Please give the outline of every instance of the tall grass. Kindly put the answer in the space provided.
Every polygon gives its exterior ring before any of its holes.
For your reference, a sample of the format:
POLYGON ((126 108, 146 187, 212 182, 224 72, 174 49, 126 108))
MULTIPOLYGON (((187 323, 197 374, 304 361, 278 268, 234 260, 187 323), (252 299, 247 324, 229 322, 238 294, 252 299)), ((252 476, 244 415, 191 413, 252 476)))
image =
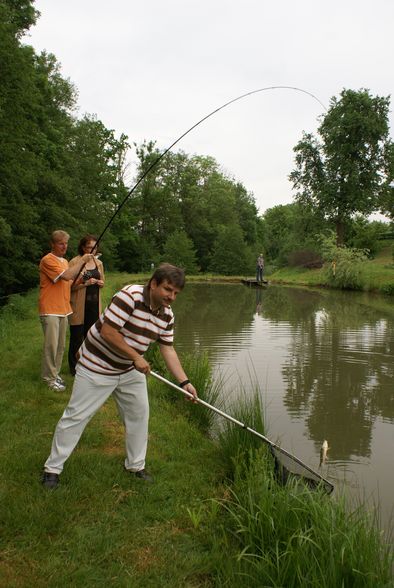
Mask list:
MULTIPOLYGON (((182 365, 189 379, 197 390, 199 398, 212 405, 218 407, 220 406, 221 385, 212 379, 212 369, 207 354, 201 353, 196 355, 188 354, 182 354, 182 365)), ((206 434, 210 434, 214 427, 215 417, 215 413, 207 408, 197 403, 190 402, 185 395, 162 382, 159 388, 163 396, 177 407, 179 411, 195 424, 206 434)), ((148 351, 145 356, 151 365, 152 369, 173 383, 173 378, 168 371, 159 351, 158 347, 154 345, 148 351)))
MULTIPOLYGON (((228 420, 225 420, 217 423, 218 430, 217 436, 222 457, 225 474, 231 481, 233 479, 240 463, 248 466, 255 450, 256 451, 263 447, 263 441, 255 435, 228 420)), ((237 402, 225 406, 225 412, 250 428, 262 434, 265 432, 264 423, 264 416, 257 387, 249 396, 244 389, 240 390, 237 398, 237 402)))
MULTIPOLYGON (((394 561, 392 549, 383 539, 377 525, 376 517, 361 505, 352 512, 343 497, 329 498, 321 489, 311 490, 301 481, 291 480, 284 486, 278 482, 274 472, 272 459, 263 442, 240 428, 232 428, 226 425, 219 434, 220 447, 226 466, 226 473, 231 475, 231 482, 220 501, 215 501, 216 506, 211 510, 212 528, 216 522, 217 534, 213 549, 220 553, 232 554, 232 558, 219 558, 219 584, 225 586, 244 586, 249 588, 266 586, 279 587, 300 587, 309 586, 317 588, 391 586, 393 581, 392 570, 394 561)), ((246 419, 262 432, 261 406, 255 396, 248 406, 243 398, 234 416, 241 421, 246 419)))
POLYGON ((277 484, 272 474, 266 456, 256 454, 250 467, 239 466, 228 498, 220 502, 225 514, 218 543, 220 549, 234 552, 234 566, 229 567, 226 561, 221 572, 222 579, 229 585, 254 587, 271 586, 331 588, 339 586, 391 586, 393 555, 388 545, 384 545, 374 519, 361 507, 350 513, 343 498, 331 499, 321 492, 313 492, 298 481, 284 487, 277 484))

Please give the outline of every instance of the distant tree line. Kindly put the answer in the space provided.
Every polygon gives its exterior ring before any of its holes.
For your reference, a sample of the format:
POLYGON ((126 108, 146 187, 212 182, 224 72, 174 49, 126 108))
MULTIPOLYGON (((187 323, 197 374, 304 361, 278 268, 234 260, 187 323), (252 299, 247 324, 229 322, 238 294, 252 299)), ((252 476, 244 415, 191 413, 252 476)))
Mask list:
MULTIPOLYGON (((295 168, 290 177, 296 191, 296 203, 269 209, 260 217, 253 195, 239 182, 224 172, 212 157, 169 152, 149 173, 114 220, 101 244, 106 268, 130 272, 148 271, 152 265, 165 260, 181 265, 190 273, 201 271, 232 275, 254 275, 256 255, 263 251, 269 263, 279 266, 298 259, 310 259, 319 254, 320 235, 335 227, 339 241, 344 244, 371 246, 385 227, 366 221, 367 215, 378 210, 394 218, 393 192, 394 150, 388 135, 388 98, 373 98, 366 89, 358 92, 347 90, 333 101, 319 128, 319 139, 306 134, 295 148, 295 168)), ((77 92, 70 80, 63 78, 55 55, 45 52, 37 55, 32 47, 23 43, 23 37, 39 16, 31 0, 0 0, 0 296, 25 290, 37 284, 39 259, 48 249, 48 237, 54 229, 63 228, 71 234, 69 255, 75 255, 78 239, 86 232, 99 234, 128 192, 126 159, 131 146, 127 136, 117 135, 94 116, 87 114, 78 118, 76 114, 77 92)), ((137 162, 136 182, 161 153, 153 140, 135 146, 137 162)))
MULTIPOLYGON (((2 0, 0 4, 0 151, 0 240, 1 294, 25 290, 38 282, 37 264, 40 258, 48 249, 48 238, 53 229, 62 228, 71 234, 70 254, 74 254, 78 239, 86 232, 100 233, 105 224, 127 193, 129 187, 125 185, 126 156, 130 146, 125 134, 118 137, 93 115, 76 118, 77 92, 70 81, 62 77, 56 57, 45 52, 37 55, 32 47, 23 44, 22 37, 39 16, 30 0, 2 0)), ((254 199, 241 184, 224 174, 215 160, 209 157, 188 156, 184 153, 169 153, 149 175, 118 216, 102 242, 106 267, 127 271, 146 271, 161 260, 170 258, 185 266, 188 271, 219 271, 223 273, 237 273, 251 270, 260 245, 258 228, 260 221, 254 199)), ((159 154, 153 141, 136 147, 138 162, 137 178, 159 154)))

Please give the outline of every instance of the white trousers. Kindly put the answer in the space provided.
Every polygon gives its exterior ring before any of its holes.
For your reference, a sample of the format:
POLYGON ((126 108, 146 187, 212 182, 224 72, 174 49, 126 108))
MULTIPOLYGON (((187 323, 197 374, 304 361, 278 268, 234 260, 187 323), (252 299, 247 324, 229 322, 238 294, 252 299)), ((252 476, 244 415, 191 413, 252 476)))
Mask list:
POLYGON ((87 424, 112 393, 117 404, 119 413, 125 427, 126 439, 126 453, 125 468, 132 471, 137 471, 144 469, 147 446, 148 432, 149 408, 146 380, 145 375, 135 370, 116 376, 107 376, 93 373, 77 364, 76 373, 72 394, 69 403, 57 425, 52 443, 51 453, 44 466, 45 471, 60 474, 66 461, 76 446, 87 424))

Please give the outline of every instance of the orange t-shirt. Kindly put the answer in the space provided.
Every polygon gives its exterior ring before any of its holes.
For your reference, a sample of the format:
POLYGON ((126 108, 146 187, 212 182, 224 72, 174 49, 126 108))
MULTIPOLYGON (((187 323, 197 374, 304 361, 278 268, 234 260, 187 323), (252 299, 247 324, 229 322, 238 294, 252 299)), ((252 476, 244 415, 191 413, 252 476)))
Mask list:
POLYGON ((68 269, 68 263, 66 259, 56 256, 51 252, 41 259, 39 268, 40 272, 39 316, 45 315, 66 316, 72 313, 72 309, 70 303, 70 299, 71 281, 62 280, 58 277, 68 269))

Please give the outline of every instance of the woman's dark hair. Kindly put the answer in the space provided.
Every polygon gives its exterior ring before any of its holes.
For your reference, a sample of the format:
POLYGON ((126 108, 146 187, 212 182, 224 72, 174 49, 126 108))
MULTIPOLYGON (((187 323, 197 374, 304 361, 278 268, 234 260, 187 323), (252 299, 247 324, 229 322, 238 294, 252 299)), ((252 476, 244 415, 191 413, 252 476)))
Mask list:
MULTIPOLYGON (((97 236, 90 234, 86 235, 80 239, 78 246, 78 252, 80 256, 84 255, 84 248, 89 241, 97 241, 97 236)), ((98 252, 96 248, 95 253, 97 253, 98 252)))
POLYGON ((185 274, 184 270, 168 263, 162 263, 154 272, 148 283, 148 287, 154 279, 157 285, 161 284, 165 279, 172 285, 180 289, 183 289, 185 282, 185 274))

